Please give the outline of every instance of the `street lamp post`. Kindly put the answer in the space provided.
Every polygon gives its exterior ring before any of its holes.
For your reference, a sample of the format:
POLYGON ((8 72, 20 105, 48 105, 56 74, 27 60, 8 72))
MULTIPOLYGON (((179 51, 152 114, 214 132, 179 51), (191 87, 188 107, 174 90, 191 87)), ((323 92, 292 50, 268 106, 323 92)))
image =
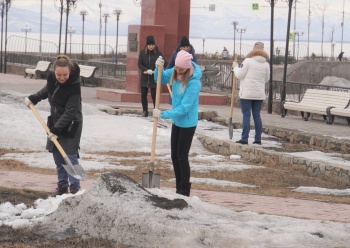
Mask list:
POLYGON ((284 100, 285 102, 286 96, 286 82, 287 68, 288 62, 289 44, 289 35, 290 31, 291 15, 292 8, 293 2, 295 0, 284 0, 282 1, 288 2, 288 19, 286 37, 286 43, 285 52, 284 65, 283 80, 282 84, 281 101, 281 111, 280 111, 283 118, 283 112, 282 110, 284 100))
POLYGON ((332 50, 331 51, 331 56, 334 61, 335 59, 334 52, 334 48, 336 44, 337 43, 333 40, 331 43, 332 48, 331 46, 332 50))
POLYGON ((105 12, 102 16, 105 20, 105 36, 104 51, 104 57, 106 57, 106 35, 107 27, 106 29, 107 25, 107 20, 110 16, 111 15, 107 12, 105 12))
POLYGON ((72 34, 75 33, 75 29, 71 26, 70 26, 67 31, 70 35, 70 58, 71 56, 71 50, 72 38, 72 34))
POLYGON ((232 24, 234 27, 234 45, 233 54, 233 58, 234 58, 236 50, 235 51, 236 43, 236 35, 237 25, 240 23, 236 20, 235 19, 232 23, 232 24))
POLYGON ((272 99, 273 91, 273 61, 274 43, 274 7, 277 0, 265 0, 270 3, 271 9, 271 18, 270 37, 270 76, 269 85, 268 104, 268 113, 271 114, 272 112, 272 105, 273 97, 272 99))
POLYGON ((341 26, 342 30, 341 35, 341 53, 343 50, 343 40, 344 26, 344 12, 345 4, 345 0, 343 0, 343 6, 342 21, 341 26))
POLYGON ((100 0, 99 7, 99 55, 101 55, 101 42, 102 26, 102 5, 103 7, 102 2, 102 0, 100 0))
POLYGON ((25 54, 27 51, 27 33, 32 31, 31 30, 31 29, 27 23, 22 29, 22 32, 25 32, 25 54))
POLYGON ((74 10, 76 8, 76 4, 77 0, 66 0, 66 24, 65 41, 65 47, 64 54, 67 54, 67 42, 68 26, 69 14, 70 10, 74 10))
POLYGON ((81 9, 80 14, 82 17, 82 60, 84 60, 84 28, 85 16, 89 13, 85 10, 82 10, 81 9))
POLYGON ((116 42, 115 57, 115 62, 117 65, 118 61, 118 33, 119 29, 118 31, 119 27, 119 17, 122 12, 121 9, 115 9, 113 12, 114 15, 116 15, 117 24, 116 31, 116 42))
POLYGON ((202 38, 203 46, 203 56, 204 58, 204 53, 205 49, 204 51, 205 41, 206 38, 203 34, 202 38))
POLYGON ((237 29, 237 32, 240 33, 240 56, 238 57, 241 57, 241 49, 242 37, 242 33, 245 33, 246 31, 246 29, 244 28, 241 28, 237 29))
POLYGON ((304 32, 294 31, 294 34, 298 36, 298 45, 297 58, 297 62, 299 59, 299 37, 302 36, 303 36, 304 32))
POLYGON ((8 12, 12 2, 14 1, 12 0, 5 0, 4 3, 5 1, 5 6, 2 7, 5 7, 5 14, 6 18, 5 27, 5 39, 4 56, 4 72, 6 75, 7 67, 7 33, 8 27, 7 29, 8 23, 8 12))
POLYGON ((0 73, 2 73, 3 67, 3 22, 4 16, 5 4, 4 0, 0 0, 1 16, 1 44, 0 48, 1 52, 0 57, 0 73))
POLYGON ((58 49, 57 53, 60 54, 61 48, 61 43, 62 27, 62 21, 64 9, 64 6, 63 1, 65 0, 59 0, 59 4, 60 2, 59 6, 56 6, 56 3, 58 0, 54 0, 55 5, 58 10, 60 13, 60 23, 59 36, 58 49))

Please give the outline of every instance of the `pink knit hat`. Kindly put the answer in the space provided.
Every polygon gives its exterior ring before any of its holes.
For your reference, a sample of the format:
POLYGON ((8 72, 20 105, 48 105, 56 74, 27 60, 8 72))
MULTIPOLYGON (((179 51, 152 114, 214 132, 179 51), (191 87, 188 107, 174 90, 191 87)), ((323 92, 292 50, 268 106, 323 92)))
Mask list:
POLYGON ((192 68, 192 66, 191 62, 193 58, 193 56, 191 54, 184 50, 182 50, 178 52, 175 60, 175 66, 177 66, 183 68, 192 68))

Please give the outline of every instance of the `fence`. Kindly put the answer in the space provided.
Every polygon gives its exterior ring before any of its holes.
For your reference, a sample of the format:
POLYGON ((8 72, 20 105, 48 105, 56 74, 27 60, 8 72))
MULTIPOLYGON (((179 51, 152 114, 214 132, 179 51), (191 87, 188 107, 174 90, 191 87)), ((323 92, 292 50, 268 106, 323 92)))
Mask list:
MULTIPOLYGON (((219 91, 231 94, 232 90, 233 75, 232 70, 232 62, 218 62, 213 64, 219 68, 219 74, 212 76, 203 76, 201 79, 203 87, 208 87, 212 91, 219 91)), ((311 88, 314 89, 319 89, 337 91, 350 92, 350 88, 343 87, 322 85, 314 83, 294 82, 288 81, 290 82, 286 82, 286 100, 299 102, 302 98, 306 90, 311 88)), ((273 91, 273 99, 281 99, 282 90, 283 82, 275 80, 272 83, 273 91)), ((269 90, 269 83, 267 83, 265 88, 266 98, 268 98, 269 90)), ((238 79, 236 83, 235 91, 238 92, 240 88, 240 83, 238 79)))
MULTIPOLYGON (((70 43, 62 43, 60 49, 60 53, 64 53, 64 50, 66 50, 67 55, 74 59, 82 59, 83 55, 85 59, 99 59, 103 60, 109 58, 111 62, 115 62, 115 55, 116 47, 112 48, 111 46, 102 44, 84 44, 84 48, 81 43, 70 43)), ((17 52, 32 54, 44 54, 48 56, 54 56, 58 54, 58 46, 52 42, 42 41, 35 39, 12 35, 8 37, 7 42, 7 52, 17 52)), ((126 45, 118 45, 118 56, 126 56, 126 45)))
MULTIPOLYGON (((79 60, 73 58, 72 61, 78 64, 94 66, 99 68, 94 75, 97 77, 117 77, 126 78, 126 67, 125 63, 118 64, 96 60, 79 60)), ((52 56, 46 55, 36 55, 17 53, 8 53, 6 58, 8 64, 14 64, 34 66, 40 61, 49 61, 53 62, 56 58, 56 55, 52 56)))
MULTIPOLYGON (((219 68, 219 73, 214 76, 202 76, 201 81, 203 86, 208 88, 215 93, 227 94, 227 95, 231 94, 233 77, 232 68, 232 62, 228 61, 219 61, 213 64, 219 68)), ((121 59, 125 63, 117 63, 119 64, 112 63, 111 58, 82 60, 74 58, 71 59, 78 64, 94 66, 100 68, 96 72, 96 77, 113 77, 126 78, 126 71, 125 58, 121 59)), ((323 85, 300 82, 286 82, 286 100, 296 101, 296 102, 300 101, 306 90, 310 88, 314 88, 327 90, 342 91, 350 92, 350 88, 323 85)), ((8 52, 6 58, 8 63, 35 66, 40 60, 49 61, 54 61, 57 55, 49 53, 44 55, 35 55, 28 53, 22 53, 8 52)), ((280 99, 283 83, 276 80, 272 82, 273 91, 273 99, 280 99)), ((235 91, 239 92, 240 84, 239 79, 237 81, 235 91)), ((269 82, 266 85, 266 98, 268 97, 269 87, 269 82)), ((44 43, 45 48, 53 45, 49 43, 44 43)), ((201 64, 200 59, 197 64, 201 64)))

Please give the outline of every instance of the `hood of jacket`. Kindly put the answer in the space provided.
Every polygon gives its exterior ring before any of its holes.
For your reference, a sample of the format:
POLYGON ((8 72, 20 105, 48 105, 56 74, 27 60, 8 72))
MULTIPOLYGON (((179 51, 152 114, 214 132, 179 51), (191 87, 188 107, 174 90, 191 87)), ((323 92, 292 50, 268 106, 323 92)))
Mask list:
MULTIPOLYGON (((81 83, 80 74, 80 68, 76 63, 72 63, 74 64, 74 68, 71 72, 68 79, 65 83, 61 84, 60 83, 60 87, 64 88, 69 87, 74 84, 79 84, 81 83)), ((56 78, 55 73, 51 73, 49 76, 49 81, 56 82, 56 78)))
POLYGON ((259 56, 262 57, 263 61, 261 62, 265 62, 269 61, 269 55, 263 50, 253 50, 249 52, 246 56, 246 58, 251 58, 259 56))
MULTIPOLYGON (((196 63, 192 62, 192 64, 194 68, 193 74, 192 77, 193 79, 200 80, 202 76, 202 72, 201 69, 196 63)), ((191 78, 190 79, 191 81, 191 78)))

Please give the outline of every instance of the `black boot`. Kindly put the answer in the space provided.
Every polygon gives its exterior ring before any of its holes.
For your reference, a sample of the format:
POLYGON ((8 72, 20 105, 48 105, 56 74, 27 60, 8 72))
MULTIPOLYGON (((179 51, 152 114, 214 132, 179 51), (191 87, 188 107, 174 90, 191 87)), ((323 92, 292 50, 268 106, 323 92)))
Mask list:
POLYGON ((148 117, 148 111, 143 111, 142 117, 148 117))
POLYGON ((179 194, 180 190, 180 182, 176 182, 176 193, 179 194))
POLYGON ((53 192, 52 197, 54 197, 58 195, 62 195, 66 193, 68 193, 68 187, 63 187, 58 184, 56 185, 59 187, 57 187, 55 192, 53 192))
POLYGON ((191 183, 181 183, 180 188, 178 194, 180 194, 186 196, 190 196, 191 183))

